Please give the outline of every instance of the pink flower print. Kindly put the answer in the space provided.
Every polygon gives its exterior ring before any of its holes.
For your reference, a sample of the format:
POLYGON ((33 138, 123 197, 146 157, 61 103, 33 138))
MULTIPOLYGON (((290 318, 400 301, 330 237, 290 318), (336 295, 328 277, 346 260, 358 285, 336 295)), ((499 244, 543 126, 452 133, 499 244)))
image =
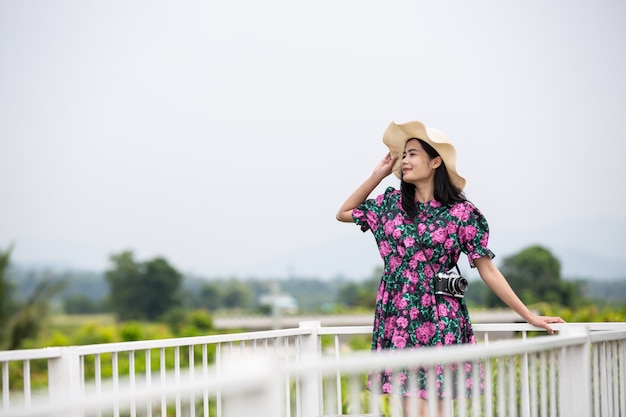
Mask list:
POLYGON ((392 387, 390 383, 388 382, 386 382, 386 383, 382 385, 382 392, 385 393, 390 394, 392 391, 392 387))
POLYGON ((430 265, 427 265, 424 269, 424 275, 425 275, 427 279, 431 280, 434 277, 435 273, 430 265))
POLYGON ((426 227, 424 223, 419 223, 417 226, 417 231, 419 236, 424 235, 422 234, 426 231, 426 227))
POLYGON ((432 298, 430 294, 423 294, 421 298, 420 302, 423 307, 429 307, 431 304, 432 298))
POLYGON ((382 303, 385 304, 387 304, 389 299, 389 295, 388 291, 384 291, 382 299, 382 303))
POLYGON ((485 232, 481 238, 480 241, 481 246, 485 248, 488 247, 489 232, 485 232))
POLYGON ((426 257, 424 252, 421 250, 415 254, 415 259, 420 262, 424 262, 426 261, 426 257))
POLYGON ((388 241, 384 240, 385 241, 381 241, 379 245, 379 252, 380 254, 383 258, 389 255, 392 251, 392 250, 388 241))
POLYGON ((456 338, 454 334, 451 332, 449 332, 445 334, 444 339, 444 344, 446 345, 450 345, 455 343, 456 342, 456 338))
POLYGON ((418 393, 418 397, 423 400, 428 399, 428 394, 426 390, 424 389, 420 389, 418 393))
POLYGON ((444 243, 444 248, 447 250, 451 249, 454 245, 454 240, 450 238, 448 238, 444 243))
POLYGON ((385 320, 385 328, 384 333, 386 338, 390 338, 393 333, 396 326, 395 325, 395 317, 390 317, 385 320))
POLYGON ((394 239, 399 240, 402 235, 402 231, 400 229, 396 228, 393 231, 392 236, 394 239))
POLYGON ((466 241, 470 241, 473 240, 477 233, 477 230, 475 226, 470 225, 460 229, 460 233, 464 236, 463 237, 466 241))
POLYGON ((471 363, 467 362, 464 364, 464 368, 466 373, 470 373, 472 369, 472 367, 471 363))
POLYGON ((403 242, 404 246, 408 248, 413 247, 415 243, 415 239, 413 237, 409 236, 405 238, 403 242))
POLYGON ((407 380, 407 374, 404 372, 400 372, 398 375, 398 379, 400 384, 404 384, 407 380))
POLYGON ((417 284, 417 283, 419 279, 419 275, 416 271, 406 270, 404 272, 404 276, 413 284, 417 284))
POLYGON ((445 242, 448 235, 447 232, 448 231, 444 228, 437 228, 431 235, 433 242, 438 243, 440 244, 445 242))
POLYGON ((471 390, 473 385, 473 382, 471 378, 467 378, 465 383, 466 389, 471 390))
POLYGON ((408 304, 406 300, 401 296, 396 296, 398 297, 394 297, 394 304, 398 310, 401 310, 406 308, 408 304))
POLYGON ((356 218, 360 219, 362 218, 364 213, 363 212, 362 210, 355 208, 354 210, 353 208, 352 215, 356 218))
POLYGON ((376 299, 376 301, 382 300, 384 297, 384 292, 383 288, 384 288, 381 284, 378 289, 376 299))
POLYGON ((396 226, 401 225, 404 223, 404 216, 399 213, 394 217, 393 221, 396 226))
POLYGON ((470 213, 467 207, 463 204, 456 204, 450 209, 449 213, 454 217, 458 218, 459 220, 463 222, 468 220, 470 216, 470 213))
POLYGON ((428 230, 431 232, 435 230, 435 225, 433 224, 431 224, 428 226, 428 230))
POLYGON ((448 313, 448 309, 446 305, 442 303, 440 304, 438 304, 438 313, 439 317, 446 317, 448 313))
POLYGON ((395 229, 395 223, 394 225, 393 221, 385 221, 383 225, 383 229, 386 236, 388 236, 392 234, 395 229))
POLYGON ((419 309, 416 307, 412 307, 409 312, 409 316, 411 320, 416 320, 419 314, 419 309))
POLYGON ((375 213, 370 211, 370 212, 367 213, 367 222, 372 230, 377 230, 379 226, 378 219, 375 213))
POLYGON ((447 224, 447 228, 448 234, 452 234, 456 233, 457 229, 457 224, 454 222, 448 222, 447 224))
POLYGON ((394 256, 390 258, 389 263, 390 270, 393 272, 394 271, 401 265, 401 258, 396 256, 394 256))
POLYGON ((408 320, 404 317, 399 317, 396 322, 397 326, 400 328, 406 328, 408 325, 408 320))
POLYGON ((431 322, 426 322, 418 327, 415 332, 415 335, 418 341, 419 341, 423 344, 427 344, 432 337, 435 333, 435 324, 431 322))
POLYGON ((451 298, 447 301, 449 301, 449 306, 451 311, 454 312, 458 311, 460 304, 459 306, 459 301, 455 298, 451 298))
POLYGON ((397 335, 393 337, 392 340, 393 345, 397 348, 402 349, 406 347, 406 339, 398 335, 397 335))

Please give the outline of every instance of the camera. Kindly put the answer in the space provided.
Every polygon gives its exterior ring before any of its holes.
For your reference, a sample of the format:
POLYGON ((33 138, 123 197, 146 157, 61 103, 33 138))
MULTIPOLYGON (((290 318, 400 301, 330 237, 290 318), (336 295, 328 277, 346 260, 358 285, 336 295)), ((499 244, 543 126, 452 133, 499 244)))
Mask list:
POLYGON ((436 274, 435 287, 435 294, 458 297, 456 298, 463 298, 464 294, 468 287, 468 281, 459 274, 454 272, 440 272, 436 274))

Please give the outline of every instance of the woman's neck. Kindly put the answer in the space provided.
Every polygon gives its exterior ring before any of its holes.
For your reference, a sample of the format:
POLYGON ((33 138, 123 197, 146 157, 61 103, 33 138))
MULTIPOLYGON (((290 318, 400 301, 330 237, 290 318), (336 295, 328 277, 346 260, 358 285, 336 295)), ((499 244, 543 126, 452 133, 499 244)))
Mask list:
POLYGON ((420 184, 416 184, 414 198, 415 202, 426 203, 434 199, 434 188, 433 184, 427 185, 420 184))

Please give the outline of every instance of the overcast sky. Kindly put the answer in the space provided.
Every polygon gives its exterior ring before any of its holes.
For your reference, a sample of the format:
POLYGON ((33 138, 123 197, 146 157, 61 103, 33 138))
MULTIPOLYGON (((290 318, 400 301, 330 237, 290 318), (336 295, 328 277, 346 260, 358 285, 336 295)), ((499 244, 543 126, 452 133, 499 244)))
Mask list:
MULTIPOLYGON (((260 275, 359 276, 381 264, 371 233, 364 236, 356 226, 335 221, 335 213, 346 197, 366 178, 386 152, 381 136, 389 123, 417 119, 448 134, 458 147, 458 170, 467 180, 466 195, 487 217, 492 232, 490 247, 500 258, 531 243, 541 243, 558 252, 570 249, 623 261, 626 226, 626 3, 618 0, 492 1, 214 1, 44 1, 0 0, 0 250, 14 243, 13 262, 64 265, 99 270, 109 267, 109 255, 132 249, 139 261, 162 255, 180 271, 208 277, 260 275)), ((399 183, 392 175, 377 191, 399 183)))

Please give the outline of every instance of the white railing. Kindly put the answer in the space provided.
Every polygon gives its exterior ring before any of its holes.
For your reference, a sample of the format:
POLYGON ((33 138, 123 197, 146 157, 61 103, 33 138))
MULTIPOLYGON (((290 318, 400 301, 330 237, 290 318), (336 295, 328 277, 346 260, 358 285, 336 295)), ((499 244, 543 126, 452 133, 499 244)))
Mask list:
POLYGON ((444 376, 444 390, 449 388, 455 366, 468 364, 475 370, 483 369, 484 376, 472 372, 472 387, 461 385, 458 400, 427 401, 432 416, 440 404, 445 415, 476 416, 586 416, 603 417, 626 416, 626 323, 581 323, 557 325, 558 336, 537 336, 538 330, 527 324, 474 324, 475 333, 483 336, 479 345, 409 351, 377 355, 367 352, 349 352, 346 339, 371 335, 371 326, 323 327, 317 322, 302 322, 300 328, 224 335, 0 352, 2 377, 1 416, 121 416, 200 416, 233 417, 253 415, 291 417, 371 413, 399 416, 402 405, 399 397, 371 395, 364 387, 369 372, 387 368, 397 375, 399 369, 428 368, 425 395, 434 395, 436 388, 432 370, 439 366, 444 376), (41 389, 32 378, 43 370, 48 380, 41 389), (500 334, 522 334, 513 340, 493 341, 500 334))

